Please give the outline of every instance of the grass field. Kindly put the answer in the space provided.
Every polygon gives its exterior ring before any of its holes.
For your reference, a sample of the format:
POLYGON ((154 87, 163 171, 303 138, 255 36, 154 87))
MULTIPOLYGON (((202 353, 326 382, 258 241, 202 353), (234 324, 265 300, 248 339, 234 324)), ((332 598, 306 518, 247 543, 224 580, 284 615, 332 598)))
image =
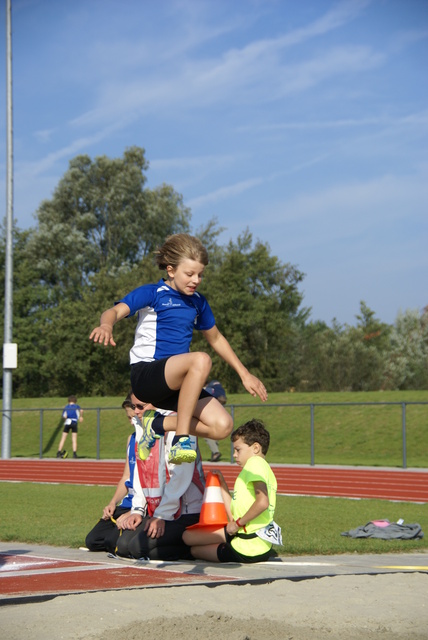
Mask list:
MULTIPOLYGON (((428 391, 408 391, 404 392, 321 393, 282 393, 270 394, 268 403, 264 404, 247 394, 233 394, 229 396, 227 409, 233 413, 236 426, 253 417, 262 419, 271 433, 271 445, 268 458, 271 463, 311 464, 311 403, 313 407, 314 464, 334 464, 401 467, 403 463, 403 402, 405 407, 407 467, 428 468, 428 391)), ((66 403, 66 398, 44 398, 40 399, 19 399, 13 401, 11 448, 11 457, 53 457, 56 453, 63 426, 61 412, 66 403)), ((124 458, 124 442, 131 428, 121 407, 122 397, 79 398, 78 402, 84 410, 84 422, 79 424, 78 452, 81 457, 108 459, 124 458)), ((218 443, 225 461, 231 454, 229 439, 218 443)), ((204 440, 200 438, 200 446, 204 459, 209 459, 210 453, 204 440)), ((65 447, 71 449, 70 435, 65 447)))
MULTIPOLYGON (((289 394, 271 394, 265 406, 247 394, 230 395, 228 407, 238 425, 253 417, 263 419, 271 434, 271 446, 267 457, 270 463, 311 463, 311 403, 313 404, 315 464, 332 464, 402 466, 403 403, 408 403, 405 407, 408 467, 428 467, 428 391, 416 392, 289 394)), ((428 505, 371 500, 351 500, 331 498, 289 497, 279 496, 277 506, 276 519, 283 529, 284 546, 278 550, 281 555, 318 555, 356 552, 365 553, 379 553, 418 550, 428 551, 426 539, 411 541, 355 540, 339 535, 373 519, 388 518, 391 522, 403 518, 406 523, 418 522, 424 531, 428 531, 428 505)), ((0 483, 1 514, 0 540, 77 547, 83 545, 86 534, 94 525, 113 494, 112 487, 95 487, 17 483, 0 483)), ((13 406, 11 452, 13 457, 55 457, 62 429, 61 411, 66 402, 64 398, 14 400, 13 406)), ((122 459, 130 426, 120 406, 123 398, 79 398, 79 403, 84 409, 84 422, 79 425, 79 456, 91 458, 122 459)), ((225 461, 230 455, 230 441, 219 442, 225 461)), ((200 444, 204 459, 209 459, 210 451, 202 438, 200 444)))
MULTIPOLYGON (((341 536, 342 532, 353 529, 374 519, 387 519, 394 522, 401 518, 408 524, 418 522, 424 531, 428 532, 428 506, 412 503, 399 503, 377 500, 353 500, 334 498, 288 497, 278 496, 275 518, 282 528, 284 546, 276 548, 280 555, 322 555, 346 553, 374 553, 428 551, 428 537, 421 540, 395 540, 353 539, 341 536)), ((84 545, 86 535, 95 524, 102 513, 102 509, 110 500, 113 493, 113 487, 97 487, 1 482, 0 487, 0 499, 2 506, 2 517, 0 521, 0 540, 5 541, 45 544, 77 548, 84 545)))

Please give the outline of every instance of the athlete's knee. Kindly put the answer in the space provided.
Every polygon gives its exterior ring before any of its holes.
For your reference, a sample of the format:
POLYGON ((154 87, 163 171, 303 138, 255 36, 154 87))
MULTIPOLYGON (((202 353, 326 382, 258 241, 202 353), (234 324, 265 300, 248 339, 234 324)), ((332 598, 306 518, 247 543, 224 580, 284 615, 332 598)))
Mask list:
POLYGON ((194 369, 199 371, 205 382, 205 380, 208 376, 211 370, 212 362, 211 357, 207 353, 203 352, 195 352, 191 355, 193 355, 193 361, 192 365, 194 369))
POLYGON ((182 540, 187 546, 191 546, 192 540, 192 532, 185 530, 182 535, 182 540))
POLYGON ((127 550, 129 557, 138 558, 142 556, 139 553, 139 547, 137 539, 136 541, 137 536, 133 536, 135 537, 128 540, 127 546, 127 550))
POLYGON ((90 551, 95 551, 96 549, 96 544, 92 532, 88 533, 85 540, 85 545, 89 550, 90 551))
POLYGON ((116 554, 122 557, 130 557, 130 555, 132 555, 128 544, 128 540, 125 540, 124 536, 119 536, 116 543, 116 554))
POLYGON ((216 434, 217 434, 215 439, 221 440, 227 438, 231 434, 233 427, 233 420, 230 414, 226 410, 216 421, 216 434))

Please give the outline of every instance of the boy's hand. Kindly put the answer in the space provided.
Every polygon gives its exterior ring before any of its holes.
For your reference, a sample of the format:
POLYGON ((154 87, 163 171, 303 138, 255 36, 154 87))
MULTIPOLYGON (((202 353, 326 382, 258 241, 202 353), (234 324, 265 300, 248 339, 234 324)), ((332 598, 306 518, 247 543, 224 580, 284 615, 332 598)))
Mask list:
POLYGON ((125 512, 127 513, 122 514, 118 517, 116 521, 116 525, 118 529, 122 529, 124 528, 124 524, 130 515, 129 512, 125 512))
POLYGON ((233 521, 229 521, 226 526, 226 530, 229 535, 235 535, 238 531, 240 527, 237 525, 236 521, 232 520, 233 521))
POLYGON ((113 514, 115 509, 115 505, 112 505, 110 502, 103 510, 103 519, 106 520, 110 519, 110 518, 113 514))
POLYGON ((267 400, 268 396, 266 389, 263 383, 255 376, 249 373, 242 378, 242 382, 246 390, 254 397, 259 396, 264 403, 267 400))
POLYGON ((152 517, 146 524, 144 529, 148 537, 153 538, 158 538, 163 536, 165 532, 165 521, 160 518, 152 517))
POLYGON ((138 513, 130 513, 128 512, 119 517, 118 521, 119 523, 118 528, 125 529, 134 530, 141 524, 143 517, 138 513))
POLYGON ((224 489, 228 491, 228 486, 221 471, 219 470, 213 469, 211 472, 212 474, 217 476, 219 480, 221 485, 224 489))
POLYGON ((94 328, 89 337, 89 339, 104 345, 105 346, 111 345, 112 346, 117 346, 113 338, 113 328, 109 325, 103 324, 98 327, 94 328))

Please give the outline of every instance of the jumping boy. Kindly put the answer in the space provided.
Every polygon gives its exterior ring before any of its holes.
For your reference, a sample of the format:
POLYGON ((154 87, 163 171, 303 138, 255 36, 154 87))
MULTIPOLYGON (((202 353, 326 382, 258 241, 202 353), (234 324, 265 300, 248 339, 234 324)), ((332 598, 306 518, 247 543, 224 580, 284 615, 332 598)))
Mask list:
MULTIPOLYGON (((209 345, 239 374, 243 385, 248 392, 266 402, 267 393, 263 383, 248 371, 216 326, 214 316, 205 297, 197 291, 205 268, 208 263, 208 254, 200 240, 187 234, 175 234, 167 239, 162 247, 155 253, 159 268, 166 271, 166 280, 162 279, 157 283, 140 286, 126 296, 114 306, 102 313, 99 326, 90 333, 90 339, 105 346, 116 346, 113 336, 113 327, 120 319, 139 313, 133 346, 130 351, 131 373, 131 385, 134 394, 143 401, 165 410, 177 411, 175 434, 168 461, 178 464, 195 461, 196 453, 191 445, 189 434, 210 438, 216 440, 226 438, 232 430, 233 422, 230 415, 219 402, 202 389, 210 373, 212 362, 210 356, 204 352, 190 352, 193 329, 201 330, 209 345), (201 429, 192 427, 194 418, 202 425, 201 429)), ((147 455, 155 437, 163 436, 163 427, 161 417, 151 414, 143 417, 144 432, 140 443, 139 454, 147 455)))

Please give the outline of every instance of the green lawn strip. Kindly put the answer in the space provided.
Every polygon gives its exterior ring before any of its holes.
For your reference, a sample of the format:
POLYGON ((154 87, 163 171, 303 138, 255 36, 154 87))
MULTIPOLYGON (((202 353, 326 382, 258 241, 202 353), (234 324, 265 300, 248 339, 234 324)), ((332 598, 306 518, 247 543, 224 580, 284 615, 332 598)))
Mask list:
MULTIPOLYGON (((299 406, 314 404, 314 428, 315 464, 335 464, 401 467, 403 462, 402 439, 402 402, 428 402, 428 391, 329 393, 271 393, 266 405, 247 394, 229 394, 229 411, 234 404, 234 420, 236 426, 254 417, 262 419, 271 433, 271 443, 268 459, 272 463, 311 464, 311 423, 310 406, 299 406), (347 406, 330 406, 334 403, 347 403, 347 406), (386 401, 397 404, 385 406, 386 401), (360 403, 375 403, 367 406, 360 403)), ((55 457, 62 430, 61 410, 65 402, 64 398, 44 398, 40 399, 18 399, 13 401, 13 409, 23 409, 12 413, 11 457, 38 457, 40 453, 40 424, 43 419, 42 457, 55 457)), ((122 397, 79 398, 78 402, 85 409, 83 422, 79 423, 78 452, 80 456, 93 459, 97 457, 97 440, 98 428, 100 433, 99 455, 101 459, 123 459, 126 439, 131 429, 121 407, 122 397)), ((406 409, 407 467, 428 467, 428 405, 409 405, 406 409)), ((224 460, 229 460, 231 455, 230 440, 226 439, 218 443, 224 460)), ((212 454, 202 437, 200 446, 204 461, 212 454)), ((71 441, 69 435, 65 447, 71 451, 71 441)))
MULTIPOLYGON (((418 522, 426 534, 428 530, 428 505, 377 500, 349 500, 340 498, 278 497, 275 519, 282 528, 284 546, 277 549, 281 556, 322 555, 346 553, 376 553, 422 551, 428 551, 428 537, 421 540, 394 540, 352 539, 339 534, 376 519, 387 519, 394 522, 402 518, 406 524, 418 522)), ((2 506, 2 517, 0 521, 0 541, 44 544, 76 548, 84 544, 86 535, 101 516, 103 507, 109 502, 112 494, 112 487, 14 483, 0 482, 0 498, 2 506)))

